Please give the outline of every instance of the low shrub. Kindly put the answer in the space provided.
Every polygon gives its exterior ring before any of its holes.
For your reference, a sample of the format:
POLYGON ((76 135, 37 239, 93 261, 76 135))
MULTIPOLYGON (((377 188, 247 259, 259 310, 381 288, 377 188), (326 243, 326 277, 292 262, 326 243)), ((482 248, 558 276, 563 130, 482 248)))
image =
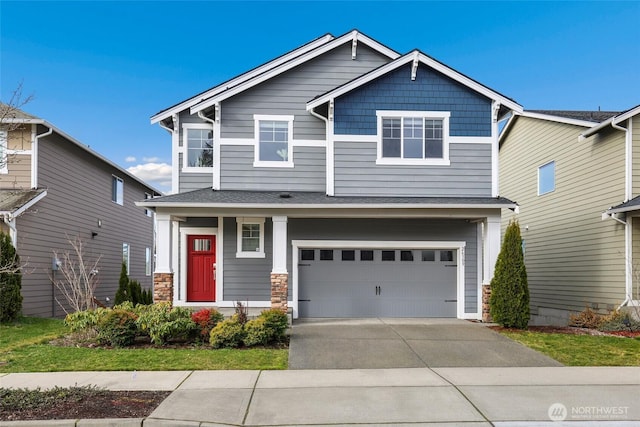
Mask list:
POLYGON ((152 343, 159 345, 164 345, 167 341, 176 339, 187 340, 192 339, 198 328, 196 324, 191 318, 191 311, 183 307, 174 307, 173 309, 169 303, 159 303, 153 305, 136 307, 139 312, 139 316, 137 320, 137 324, 141 331, 149 335, 152 343))
POLYGON ((213 348, 236 348, 241 345, 245 336, 245 331, 242 324, 241 325, 235 315, 231 318, 218 323, 211 331, 210 336, 210 343, 213 348))
POLYGON ((85 310, 67 314, 64 320, 65 325, 73 332, 77 332, 89 330, 97 331, 98 324, 110 311, 110 309, 98 308, 97 309, 85 310))
POLYGON ((627 312, 616 310, 609 315, 604 317, 598 327, 598 330, 605 332, 609 332, 628 331, 635 332, 640 331, 640 321, 634 319, 629 312, 627 312))
POLYGON ((265 310, 260 314, 259 318, 263 318, 265 323, 265 327, 270 335, 269 340, 270 343, 281 342, 286 339, 286 331, 288 327, 288 319, 287 314, 277 309, 268 309, 270 310, 265 310))
POLYGON ((247 323, 248 319, 248 305, 244 305, 239 301, 237 301, 235 307, 235 316, 237 320, 241 325, 245 325, 247 323))
POLYGON ((224 320, 224 317, 221 313, 214 309, 209 309, 205 308, 191 314, 191 318, 197 326, 199 330, 198 337, 201 341, 205 342, 209 339, 211 330, 220 322, 224 320))
POLYGON ((267 345, 270 340, 270 334, 265 325, 265 318, 258 318, 256 319, 250 320, 244 325, 245 335, 243 339, 243 344, 248 347, 259 345, 267 345))
POLYGON ((103 343, 111 345, 115 347, 125 347, 133 344, 138 331, 138 328, 136 323, 137 317, 135 314, 129 311, 120 309, 112 309, 100 320, 97 326, 98 330, 98 340, 103 343))
POLYGON ((584 328, 595 329, 599 327, 603 320, 603 316, 599 314, 587 306, 584 311, 580 312, 576 314, 570 314, 569 319, 569 326, 584 328))

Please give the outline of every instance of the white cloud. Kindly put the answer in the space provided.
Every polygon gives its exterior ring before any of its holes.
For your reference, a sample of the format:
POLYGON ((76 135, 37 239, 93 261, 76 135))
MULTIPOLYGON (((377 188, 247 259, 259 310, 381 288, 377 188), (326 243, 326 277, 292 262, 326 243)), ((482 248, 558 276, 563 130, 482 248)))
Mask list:
POLYGON ((125 158, 125 162, 130 163, 136 162, 136 157, 132 156, 128 156, 125 158))
POLYGON ((164 163, 157 163, 151 162, 129 167, 127 171, 161 191, 165 193, 171 191, 171 182, 172 170, 171 165, 164 163))
POLYGON ((158 163, 162 160, 158 157, 143 157, 143 161, 147 163, 158 163))

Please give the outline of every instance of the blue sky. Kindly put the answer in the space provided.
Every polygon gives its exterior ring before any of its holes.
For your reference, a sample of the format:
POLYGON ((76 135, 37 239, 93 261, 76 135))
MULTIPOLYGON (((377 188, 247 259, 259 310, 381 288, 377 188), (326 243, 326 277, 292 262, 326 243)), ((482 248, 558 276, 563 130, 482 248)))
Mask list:
POLYGON ((494 2, 439 2, 359 1, 355 2, 303 1, 216 2, 122 1, 97 2, 15 1, 0 1, 0 99, 6 101, 20 81, 24 92, 35 97, 24 109, 44 119, 165 191, 169 189, 170 135, 148 120, 153 114, 329 32, 337 36, 355 28, 401 53, 416 48, 520 103, 526 109, 625 110, 640 103, 640 1, 494 2))

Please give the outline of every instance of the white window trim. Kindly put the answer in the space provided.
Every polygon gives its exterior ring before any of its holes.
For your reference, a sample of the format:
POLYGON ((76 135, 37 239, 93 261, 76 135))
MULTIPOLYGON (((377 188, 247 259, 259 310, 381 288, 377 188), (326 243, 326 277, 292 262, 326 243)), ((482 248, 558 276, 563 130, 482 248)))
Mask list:
POLYGON ((253 167, 286 168, 294 168, 293 155, 293 127, 294 115, 256 115, 253 116, 254 120, 254 160, 253 167), (288 152, 287 157, 287 161, 263 161, 259 160, 260 149, 259 126, 260 121, 286 121, 288 124, 288 137, 287 146, 288 152))
POLYGON ((152 259, 151 248, 146 246, 145 251, 145 276, 151 276, 152 270, 153 272, 153 263, 152 259))
POLYGON ((555 160, 553 160, 538 166, 537 171, 537 195, 539 196, 551 193, 555 191, 556 187, 556 179, 555 160), (547 191, 543 192, 540 191, 541 183, 541 179, 540 172, 543 167, 553 164, 554 165, 553 169, 553 188, 547 191))
POLYGON ((0 130, 0 174, 8 174, 8 132, 4 130, 0 130))
POLYGON ((265 217, 259 218, 236 217, 237 227, 237 247, 236 258, 265 258, 264 234, 265 226, 265 217), (260 226, 259 247, 259 251, 242 251, 242 226, 246 224, 257 224, 260 226))
POLYGON ((122 245, 122 259, 126 264, 126 268, 128 276, 129 275, 131 275, 131 262, 130 264, 131 258, 131 246, 128 242, 123 242, 122 245), (125 244, 127 248, 126 260, 125 262, 124 255, 124 254, 125 244))
POLYGON ((211 124, 201 123, 182 123, 182 144, 180 152, 184 155, 182 157, 183 161, 182 172, 189 173, 212 173, 212 172, 216 166, 215 161, 215 133, 211 124), (192 167, 188 166, 188 129, 212 130, 214 157, 214 164, 210 167, 192 167))
POLYGON ((112 194, 111 198, 112 202, 117 204, 121 206, 124 206, 124 180, 116 175, 112 175, 112 194), (122 184, 122 202, 118 202, 118 195, 116 191, 115 197, 115 201, 114 198, 114 183, 115 181, 123 183, 122 184))
POLYGON ((384 110, 376 110, 377 122, 377 152, 376 165, 431 165, 450 166, 449 151, 449 144, 451 143, 449 133, 449 124, 450 112, 436 111, 406 111, 384 110), (404 117, 430 119, 439 119, 443 121, 443 158, 439 159, 417 159, 413 158, 409 159, 399 158, 386 158, 382 156, 382 143, 383 139, 382 124, 383 118, 402 118, 404 117))

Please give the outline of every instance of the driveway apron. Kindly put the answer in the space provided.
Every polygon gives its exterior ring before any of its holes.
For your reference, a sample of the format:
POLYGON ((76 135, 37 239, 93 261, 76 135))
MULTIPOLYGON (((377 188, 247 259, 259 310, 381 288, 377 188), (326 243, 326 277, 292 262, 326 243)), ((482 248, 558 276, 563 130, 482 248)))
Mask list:
POLYGON ((308 319, 295 321, 292 328, 289 355, 289 369, 363 369, 428 367, 432 368, 455 367, 516 367, 561 366, 559 362, 509 339, 479 323, 456 319, 308 319))

